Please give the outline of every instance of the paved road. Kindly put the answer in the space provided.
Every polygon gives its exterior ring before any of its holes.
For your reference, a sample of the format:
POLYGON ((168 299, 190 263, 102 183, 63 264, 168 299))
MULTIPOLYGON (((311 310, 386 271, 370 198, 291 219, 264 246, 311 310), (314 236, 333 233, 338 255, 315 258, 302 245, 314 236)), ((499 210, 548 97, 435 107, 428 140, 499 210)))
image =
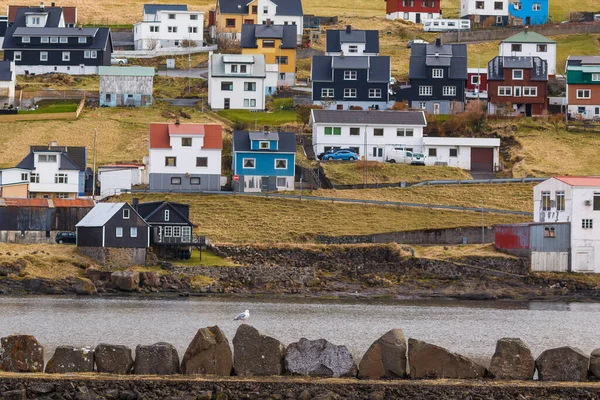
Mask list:
POLYGON ((208 73, 208 68, 192 68, 191 70, 185 69, 174 69, 164 70, 158 71, 158 75, 162 76, 166 76, 186 78, 186 77, 207 79, 208 73))

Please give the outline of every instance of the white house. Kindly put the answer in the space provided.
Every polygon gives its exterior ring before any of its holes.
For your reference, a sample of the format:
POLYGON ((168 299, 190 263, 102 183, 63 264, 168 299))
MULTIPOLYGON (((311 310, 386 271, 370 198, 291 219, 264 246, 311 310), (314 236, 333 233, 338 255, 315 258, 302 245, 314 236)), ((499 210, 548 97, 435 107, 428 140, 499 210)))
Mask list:
POLYGON ((103 196, 129 191, 133 186, 147 184, 148 182, 147 170, 144 164, 109 164, 98 167, 98 180, 100 184, 100 194, 103 196))
POLYGON ((200 124, 196 123, 182 124, 178 121, 174 123, 151 123, 149 129, 149 156, 148 160, 149 190, 154 191, 185 192, 217 191, 221 189, 221 180, 222 125, 214 124, 200 124))
POLYGON ((493 171, 499 164, 500 139, 471 138, 423 137, 423 130, 427 124, 424 111, 358 111, 312 110, 310 121, 313 131, 312 141, 315 155, 332 149, 349 148, 358 153, 359 157, 374 161, 386 161, 388 152, 396 148, 402 148, 409 151, 424 153, 426 165, 442 165, 453 166, 469 170, 493 171))
MULTIPOLYGON (((265 64, 265 56, 261 54, 249 54, 245 55, 235 54, 209 54, 209 80, 208 103, 213 110, 230 109, 238 109, 265 110, 265 82, 267 75, 265 64)), ((277 75, 275 71, 271 74, 276 81, 277 75)))
POLYGON ((475 26, 498 25, 503 26, 508 24, 509 14, 508 0, 496 0, 492 1, 488 0, 461 0, 461 6, 460 11, 461 17, 471 17, 472 21, 475 26))
POLYGON ((540 229, 537 236, 532 233, 530 240, 532 244, 532 254, 531 265, 533 271, 549 271, 600 272, 600 177, 580 177, 559 176, 548 179, 534 187, 534 222, 544 225, 544 230, 540 229), (543 241, 558 242, 566 241, 567 247, 555 245, 548 249, 548 245, 544 246, 546 251, 536 251, 535 243, 543 241), (571 229, 559 230, 560 223, 568 223, 571 229), (560 237, 559 232, 563 232, 570 237, 560 237))
POLYGON ((28 169, 18 168, 7 168, 5 169, 0 169, 0 198, 5 197, 11 197, 24 198, 28 197, 29 176, 30 172, 28 169))
POLYGON ((331 29, 326 32, 326 55, 331 56, 379 56, 379 30, 359 30, 353 29, 351 25, 347 25, 345 30, 335 30, 331 29))
POLYGON ((527 29, 500 42, 499 56, 507 56, 526 57, 537 56, 547 61, 549 77, 554 77, 556 73, 556 42, 545 37, 535 32, 529 31, 527 29))
POLYGON ((134 25, 133 29, 135 50, 155 50, 161 48, 179 47, 183 45, 188 46, 185 41, 193 42, 197 46, 203 46, 204 22, 204 13, 199 11, 188 11, 187 5, 167 4, 144 4, 143 19, 134 25))
POLYGON ((272 21, 274 25, 295 25, 297 32, 297 43, 301 43, 303 31, 303 12, 301 0, 257 0, 258 9, 257 20, 257 24, 264 24, 268 20, 272 21))
POLYGON ((14 101, 15 90, 16 76, 16 70, 14 61, 0 61, 0 101, 4 101, 10 104, 14 101))

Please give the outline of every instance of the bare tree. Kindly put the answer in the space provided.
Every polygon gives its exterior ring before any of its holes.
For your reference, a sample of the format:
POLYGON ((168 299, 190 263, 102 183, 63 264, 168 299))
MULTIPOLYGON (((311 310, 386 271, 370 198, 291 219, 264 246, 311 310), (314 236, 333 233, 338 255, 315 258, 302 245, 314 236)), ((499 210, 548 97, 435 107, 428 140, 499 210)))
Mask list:
POLYGON ((159 44, 159 40, 155 38, 149 38, 151 39, 147 39, 147 44, 148 50, 149 50, 153 51, 157 49, 159 44))

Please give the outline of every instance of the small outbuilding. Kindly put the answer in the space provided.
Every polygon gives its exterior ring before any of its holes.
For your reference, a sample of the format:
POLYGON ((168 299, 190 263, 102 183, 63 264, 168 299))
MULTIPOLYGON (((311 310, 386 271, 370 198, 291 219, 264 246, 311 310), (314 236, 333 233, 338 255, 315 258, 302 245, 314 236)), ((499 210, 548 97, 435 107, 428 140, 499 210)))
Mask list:
POLYGON ((108 107, 125 106, 137 107, 142 106, 151 106, 153 99, 153 80, 155 73, 154 67, 144 67, 136 66, 128 67, 112 66, 113 67, 103 66, 99 68, 100 81, 99 100, 100 106, 108 107))
MULTIPOLYGON (((13 61, 0 61, 0 100, 4 103, 11 104, 14 100, 15 90, 16 76, 16 72, 15 65, 13 61)), ((4 104, 0 104, 1 107, 4 104)))

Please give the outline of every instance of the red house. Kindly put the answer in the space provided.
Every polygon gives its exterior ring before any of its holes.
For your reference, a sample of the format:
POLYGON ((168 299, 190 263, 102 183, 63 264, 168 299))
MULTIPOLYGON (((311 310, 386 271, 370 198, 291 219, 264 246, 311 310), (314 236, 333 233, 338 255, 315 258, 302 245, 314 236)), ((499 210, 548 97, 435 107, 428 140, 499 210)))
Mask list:
POLYGON ((386 0, 386 18, 392 20, 401 19, 413 22, 414 23, 422 23, 423 20, 440 18, 442 13, 440 0, 386 0))
POLYGON ((467 77, 465 94, 466 98, 471 99, 487 99, 487 88, 488 84, 487 73, 487 68, 467 68, 467 77))

